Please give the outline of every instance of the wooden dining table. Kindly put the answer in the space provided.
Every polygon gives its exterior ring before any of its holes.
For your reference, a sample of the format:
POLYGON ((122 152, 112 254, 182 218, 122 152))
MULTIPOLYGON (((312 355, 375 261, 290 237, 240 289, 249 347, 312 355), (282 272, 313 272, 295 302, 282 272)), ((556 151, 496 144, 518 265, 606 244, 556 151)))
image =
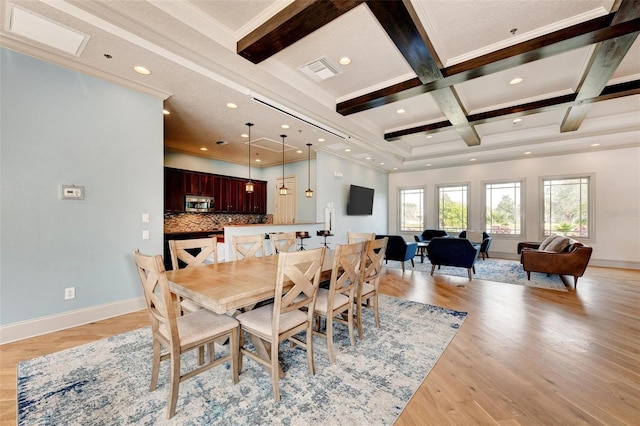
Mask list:
MULTIPOLYGON (((230 314, 242 308, 251 310, 258 302, 274 299, 278 268, 278 254, 267 256, 250 258, 181 269, 166 272, 171 292, 179 296, 190 299, 210 310, 219 314, 230 314)), ((333 250, 326 249, 322 270, 321 280, 330 279, 334 254, 333 250)), ((270 352, 265 342, 252 336, 251 340, 259 356, 266 360, 270 359, 270 352)), ((284 373, 281 368, 279 372, 280 377, 284 377, 284 373)))

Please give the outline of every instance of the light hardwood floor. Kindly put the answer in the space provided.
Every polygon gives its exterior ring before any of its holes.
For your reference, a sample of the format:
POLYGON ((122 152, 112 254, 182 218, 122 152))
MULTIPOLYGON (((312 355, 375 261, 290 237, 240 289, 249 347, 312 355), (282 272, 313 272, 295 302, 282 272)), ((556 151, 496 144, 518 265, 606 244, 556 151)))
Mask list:
MULTIPOLYGON (((468 312, 468 317, 454 339, 406 407, 396 425, 472 425, 481 424, 518 425, 598 424, 611 425, 640 425, 640 271, 589 267, 584 277, 579 280, 577 292, 570 283, 568 293, 526 288, 516 285, 444 276, 432 277, 426 273, 385 268, 380 290, 385 294, 468 312)), ((148 325, 147 313, 142 311, 47 335, 0 346, 0 424, 16 424, 16 366, 18 362, 148 325)))

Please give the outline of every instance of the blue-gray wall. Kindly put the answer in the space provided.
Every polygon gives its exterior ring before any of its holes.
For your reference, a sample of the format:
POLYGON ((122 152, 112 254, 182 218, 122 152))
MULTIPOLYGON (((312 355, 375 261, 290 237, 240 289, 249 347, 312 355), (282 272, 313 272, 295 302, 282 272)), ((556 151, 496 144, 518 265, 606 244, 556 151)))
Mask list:
POLYGON ((163 129, 162 100, 145 95, 2 48, 0 52, 1 79, 0 118, 0 326, 139 297, 143 294, 129 252, 135 247, 146 253, 162 253, 163 209, 163 129), (83 185, 86 191, 85 201, 60 200, 61 184, 83 185), (64 300, 65 287, 76 287, 76 299, 64 300), (150 223, 142 224, 141 213, 150 213, 150 223), (149 230, 151 238, 143 241, 141 237, 143 228, 149 230))

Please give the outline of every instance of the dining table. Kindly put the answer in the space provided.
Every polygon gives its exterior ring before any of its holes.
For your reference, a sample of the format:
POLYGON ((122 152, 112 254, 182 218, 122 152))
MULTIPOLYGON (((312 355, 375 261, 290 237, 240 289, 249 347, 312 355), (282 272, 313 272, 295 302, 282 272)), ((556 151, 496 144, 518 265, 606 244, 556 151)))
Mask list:
MULTIPOLYGON (((249 310, 260 302, 274 299, 278 269, 278 254, 256 257, 167 271, 166 274, 171 292, 181 297, 190 299, 207 309, 219 314, 227 314, 232 315, 242 309, 249 310)), ((325 249, 325 258, 322 266, 321 281, 330 279, 335 250, 325 249)), ((251 339, 260 357, 268 360, 270 355, 269 349, 262 340, 255 338, 251 339)), ((285 375, 280 368, 280 377, 285 375)))

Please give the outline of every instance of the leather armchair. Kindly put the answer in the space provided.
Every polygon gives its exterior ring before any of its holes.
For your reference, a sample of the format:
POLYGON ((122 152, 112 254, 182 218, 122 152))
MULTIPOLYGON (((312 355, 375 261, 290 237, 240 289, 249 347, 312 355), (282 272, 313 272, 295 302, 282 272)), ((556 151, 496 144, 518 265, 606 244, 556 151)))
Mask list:
POLYGON ((521 262, 529 280, 531 272, 540 272, 549 274, 568 275, 574 277, 574 287, 577 288, 577 282, 579 277, 583 276, 591 256, 592 252, 592 248, 583 244, 575 240, 570 240, 569 246, 562 252, 547 251, 537 249, 542 242, 523 242, 518 244, 518 248, 521 253, 521 262))
MULTIPOLYGON (((483 237, 480 248, 480 253, 482 256, 483 261, 485 257, 489 257, 489 253, 488 252, 492 241, 492 237, 484 231, 483 232, 483 237)), ((461 232, 460 231, 459 238, 467 238, 466 235, 466 230, 461 232)))
POLYGON ((405 271, 405 261, 410 260, 413 268, 415 265, 413 259, 416 254, 417 248, 417 242, 406 242, 402 236, 398 235, 376 235, 375 238, 378 239, 388 237, 387 247, 385 253, 385 263, 389 260, 394 260, 402 262, 402 270, 405 271))
POLYGON ((436 266, 440 267, 440 265, 466 268, 468 271, 469 282, 472 280, 472 272, 475 273, 475 264, 478 258, 479 250, 467 239, 457 238, 437 237, 432 239, 427 247, 428 255, 432 265, 431 272, 432 276, 436 266))

